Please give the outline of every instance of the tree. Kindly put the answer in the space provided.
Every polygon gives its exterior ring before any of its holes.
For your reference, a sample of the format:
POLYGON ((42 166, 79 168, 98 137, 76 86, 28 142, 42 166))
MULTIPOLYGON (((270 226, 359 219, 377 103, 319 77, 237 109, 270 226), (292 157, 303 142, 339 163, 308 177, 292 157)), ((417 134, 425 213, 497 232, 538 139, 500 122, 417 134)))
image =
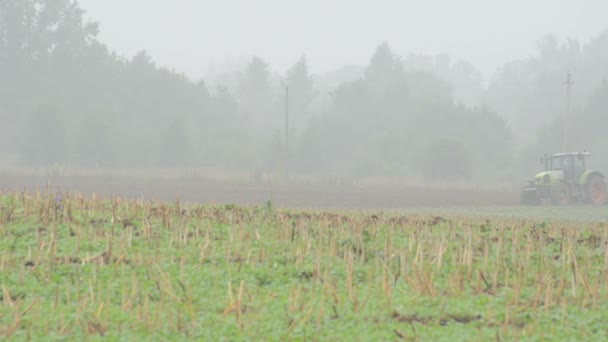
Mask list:
MULTIPOLYGON (((570 137, 576 145, 573 147, 579 150, 587 150, 593 153, 592 161, 599 169, 604 170, 608 169, 608 157, 606 153, 608 150, 608 136, 605 128, 608 123, 608 116, 606 115, 608 106, 608 79, 600 83, 587 100, 583 109, 579 115, 574 114, 571 122, 570 137)), ((561 133, 560 129, 557 133, 561 133)))
MULTIPOLYGON (((449 74, 454 66, 446 55, 439 61, 426 67, 404 67, 399 57, 394 54, 385 42, 375 52, 363 78, 341 84, 332 94, 332 103, 327 113, 322 117, 317 139, 323 146, 324 158, 329 169, 335 172, 348 172, 363 176, 398 175, 422 170, 417 165, 416 155, 425 154, 432 143, 441 138, 458 142, 457 147, 472 152, 463 157, 464 163, 479 166, 483 174, 510 168, 511 152, 507 146, 512 142, 510 127, 497 115, 488 109, 475 110, 453 102, 450 84, 439 75, 439 71, 449 74)), ((474 71, 463 66, 458 66, 472 75, 474 71)), ((460 170, 459 175, 465 177, 468 171, 460 170)), ((440 174, 436 177, 448 176, 440 174)))
POLYGON ((269 140, 267 141, 265 151, 263 162, 263 167, 265 171, 270 173, 275 172, 284 168, 285 154, 285 145, 282 136, 278 130, 275 130, 269 140))
POLYGON ((253 120, 254 128, 260 128, 267 127, 273 123, 273 119, 271 116, 273 106, 270 85, 270 73, 268 69, 268 65, 262 58, 255 56, 251 60, 243 74, 241 76, 238 89, 238 98, 240 102, 240 106, 248 115, 253 120))
MULTIPOLYGON (((76 161, 85 165, 126 165, 130 166, 177 165, 197 159, 188 153, 179 154, 188 150, 187 146, 205 146, 207 156, 219 156, 218 165, 228 158, 223 156, 238 150, 247 155, 262 141, 258 136, 255 140, 243 132, 250 124, 242 118, 241 108, 252 109, 252 117, 259 121, 277 121, 270 117, 274 103, 270 87, 270 75, 267 64, 259 58, 254 58, 243 75, 243 97, 237 100, 229 94, 220 92, 214 96, 210 95, 203 83, 193 82, 184 75, 157 65, 145 50, 128 59, 115 54, 98 40, 98 24, 84 20, 83 11, 75 0, 1 0, 0 6, 0 108, 3 124, 1 132, 6 141, 11 141, 10 137, 26 137, 21 147, 4 144, 3 155, 8 159, 22 159, 23 163, 42 165, 46 163, 69 161, 67 151, 72 147, 76 161), (32 117, 33 107, 50 102, 62 110, 57 119, 45 125, 59 135, 51 139, 64 147, 54 147, 49 152, 64 151, 64 156, 41 153, 35 136, 44 136, 47 132, 39 132, 41 119, 32 117), (181 131, 187 128, 205 133, 196 135, 197 141, 192 142, 181 131), (159 135, 167 146, 158 147, 159 135), (113 149, 119 138, 122 148, 113 149), (180 123, 174 123, 176 115, 183 119, 180 123), (159 152, 169 157, 162 160, 158 156, 159 152), (177 153, 163 153, 164 147, 177 153), (68 137, 73 146, 66 146, 68 137), (252 150, 242 149, 245 144, 252 150)), ((246 156, 251 159, 259 158, 263 153, 253 156, 246 156)))
POLYGON ((369 65, 365 71, 365 80, 370 87, 370 88, 376 95, 383 94, 390 85, 395 82, 403 79, 404 70, 400 59, 393 52, 390 46, 386 41, 377 48, 372 57, 369 65))
POLYGON ((469 106, 481 106, 483 102, 483 94, 485 89, 483 85, 483 77, 480 71, 474 67, 471 63, 464 61, 460 61, 451 66, 446 76, 446 81, 450 83, 452 87, 451 88, 455 100, 463 103, 469 106))
POLYGON ((53 103, 60 104, 58 100, 62 93, 57 85, 61 81, 68 83, 77 75, 82 75, 80 67, 83 59, 78 57, 94 43, 99 28, 96 23, 83 21, 83 12, 75 1, 67 0, 6 0, 0 2, 0 76, 11 86, 0 93, 0 101, 10 112, 23 116, 33 108, 22 105, 26 103, 53 103))
POLYGON ((595 52, 601 53, 594 40, 583 48, 579 42, 572 39, 561 41, 554 35, 544 37, 538 41, 537 54, 528 58, 509 62, 499 69, 491 80, 486 93, 486 99, 488 104, 511 122, 518 139, 530 143, 535 140, 538 130, 562 115, 566 109, 566 103, 564 82, 568 73, 574 75, 575 85, 571 99, 574 106, 581 105, 608 70, 608 63, 605 58, 594 56, 595 52))
POLYGON ((235 122, 238 118, 238 112, 239 106, 237 101, 228 90, 227 88, 222 86, 218 86, 215 97, 213 97, 212 102, 212 111, 218 122, 227 122, 232 124, 236 124, 239 122, 235 122))
POLYGON ((323 156, 324 153, 321 141, 321 134, 318 121, 313 119, 309 122, 309 126, 304 131, 300 138, 298 146, 295 152, 294 167, 301 172, 312 173, 325 171, 325 162, 323 156))
POLYGON ((301 132, 310 118, 310 105, 314 97, 313 88, 313 80, 310 74, 306 56, 302 56, 294 65, 287 70, 286 75, 286 82, 289 89, 290 132, 291 131, 301 132))
POLYGON ((66 163, 69 155, 68 144, 68 138, 63 119, 55 106, 41 106, 32 112, 25 138, 22 145, 21 157, 23 162, 28 165, 35 166, 42 166, 66 163))
POLYGON ((190 165, 193 161, 193 153, 192 146, 183 121, 177 118, 167 129, 164 134, 159 151, 161 153, 159 157, 160 165, 166 167, 180 167, 190 165))
POLYGON ((77 162, 81 165, 91 167, 105 167, 114 165, 116 159, 115 142, 111 127, 98 116, 91 116, 84 119, 78 132, 74 148, 77 162))
POLYGON ((395 68, 395 56, 390 46, 386 41, 377 47, 371 58, 370 64, 365 71, 365 78, 369 83, 381 85, 381 84, 385 83, 392 78, 395 68))

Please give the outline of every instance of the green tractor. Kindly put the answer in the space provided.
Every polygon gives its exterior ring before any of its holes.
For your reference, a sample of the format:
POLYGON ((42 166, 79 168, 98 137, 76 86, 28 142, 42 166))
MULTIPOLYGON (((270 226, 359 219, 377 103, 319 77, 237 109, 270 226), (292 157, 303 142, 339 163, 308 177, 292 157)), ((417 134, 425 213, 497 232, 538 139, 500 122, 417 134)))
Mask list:
POLYGON ((537 174, 533 180, 522 190, 521 199, 523 205, 539 205, 545 203, 551 203, 555 205, 565 205, 573 203, 588 203, 598 205, 605 204, 608 198, 608 189, 602 173, 598 171, 587 170, 586 165, 586 158, 591 155, 586 152, 577 152, 575 153, 562 153, 542 156, 541 162, 544 166, 545 171, 537 174))

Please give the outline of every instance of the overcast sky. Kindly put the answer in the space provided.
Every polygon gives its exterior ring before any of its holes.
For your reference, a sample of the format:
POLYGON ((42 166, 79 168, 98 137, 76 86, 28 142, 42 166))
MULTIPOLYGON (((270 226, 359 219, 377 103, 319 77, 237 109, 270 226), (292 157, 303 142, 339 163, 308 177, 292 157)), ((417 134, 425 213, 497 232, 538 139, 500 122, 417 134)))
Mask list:
POLYGON ((466 59, 483 71, 486 77, 504 62, 534 54, 537 40, 547 33, 555 33, 561 38, 575 38, 585 42, 607 29, 608 0, 304 0, 78 0, 88 17, 101 23, 101 40, 119 53, 128 57, 145 48, 159 64, 184 72, 194 78, 202 77, 215 65, 226 66, 226 61, 236 63, 258 54, 270 63, 273 70, 282 72, 303 54, 307 54, 313 73, 322 73, 347 64, 365 65, 377 45, 387 40, 397 53, 404 56, 413 53, 435 54, 448 53, 455 59, 466 59))

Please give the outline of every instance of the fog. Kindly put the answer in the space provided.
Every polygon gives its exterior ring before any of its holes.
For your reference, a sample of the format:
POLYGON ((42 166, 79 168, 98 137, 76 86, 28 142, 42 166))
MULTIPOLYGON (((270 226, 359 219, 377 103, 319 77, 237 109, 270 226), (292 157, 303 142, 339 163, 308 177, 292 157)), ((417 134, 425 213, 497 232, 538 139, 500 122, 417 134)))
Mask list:
POLYGON ((209 71, 209 66, 224 65, 228 61, 239 61, 257 54, 270 61, 273 70, 282 71, 289 67, 297 56, 306 53, 310 58, 311 72, 322 73, 337 69, 346 64, 366 65, 371 52, 380 42, 389 41, 397 54, 423 53, 432 55, 446 53, 457 59, 467 59, 488 77, 500 66, 509 60, 524 58, 534 53, 537 39, 549 33, 564 38, 573 38, 585 42, 606 28, 604 13, 608 10, 608 4, 601 0, 571 1, 557 0, 509 0, 461 0, 457 1, 435 0, 380 0, 370 6, 369 1, 336 0, 332 1, 312 0, 304 2, 273 0, 250 1, 238 0, 219 1, 178 0, 169 2, 156 0, 80 0, 81 5, 87 12, 86 17, 102 23, 100 39, 122 54, 132 56, 142 49, 149 51, 159 63, 196 77, 204 77, 209 71))
POLYGON ((204 176, 231 175, 252 181, 296 180, 379 179, 418 182, 450 182, 519 183, 539 169, 539 155, 562 151, 564 144, 563 114, 567 114, 567 150, 594 152, 593 166, 608 172, 608 139, 605 134, 608 115, 608 25, 605 20, 608 4, 604 1, 436 1, 316 1, 228 1, 0 0, 0 167, 21 169, 182 170, 204 176), (564 83, 569 72, 574 80, 569 99, 564 83))

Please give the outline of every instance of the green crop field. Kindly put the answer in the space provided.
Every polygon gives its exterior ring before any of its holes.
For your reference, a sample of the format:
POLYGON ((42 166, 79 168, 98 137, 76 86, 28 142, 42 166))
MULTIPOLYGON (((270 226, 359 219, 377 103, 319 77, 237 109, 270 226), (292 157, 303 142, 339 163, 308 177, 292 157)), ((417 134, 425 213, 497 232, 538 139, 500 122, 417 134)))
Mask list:
POLYGON ((193 205, 93 198, 74 195, 18 194, 2 194, 0 217, 0 338, 23 340, 208 340, 361 340, 481 341, 496 340, 608 340, 608 234, 602 208, 522 208, 409 210, 384 212, 339 212, 279 210, 269 204, 257 207, 193 205))

